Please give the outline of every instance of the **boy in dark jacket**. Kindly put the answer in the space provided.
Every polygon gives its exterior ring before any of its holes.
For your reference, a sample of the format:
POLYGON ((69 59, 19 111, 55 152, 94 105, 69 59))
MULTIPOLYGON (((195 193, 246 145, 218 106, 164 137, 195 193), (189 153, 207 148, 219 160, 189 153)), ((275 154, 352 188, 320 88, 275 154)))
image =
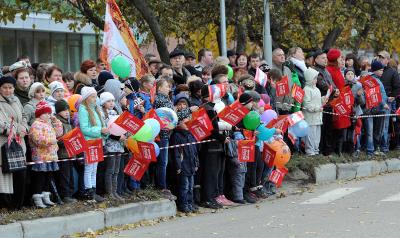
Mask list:
MULTIPOLYGON (((73 165, 72 161, 68 161, 68 154, 63 142, 60 140, 58 140, 59 149, 57 153, 60 161, 59 164, 59 170, 56 175, 57 181, 57 186, 61 197, 64 203, 73 203, 77 201, 76 199, 72 198, 72 194, 74 189, 73 186, 73 180, 71 176, 72 172, 73 165)), ((62 122, 63 130, 63 135, 64 135, 72 130, 72 126, 70 121, 69 108, 68 103, 64 100, 60 100, 55 103, 56 118, 62 122)))
MULTIPOLYGON (((179 184, 178 187, 178 209, 182 212, 188 213, 191 212, 195 212, 199 209, 194 204, 193 197, 194 176, 199 166, 197 145, 187 145, 189 146, 178 147, 174 149, 174 163, 178 177, 179 184)), ((191 113, 189 109, 190 103, 187 97, 182 96, 176 98, 175 104, 177 108, 178 121, 178 125, 171 137, 173 144, 183 144, 197 142, 186 126, 184 123, 190 120, 191 113)))

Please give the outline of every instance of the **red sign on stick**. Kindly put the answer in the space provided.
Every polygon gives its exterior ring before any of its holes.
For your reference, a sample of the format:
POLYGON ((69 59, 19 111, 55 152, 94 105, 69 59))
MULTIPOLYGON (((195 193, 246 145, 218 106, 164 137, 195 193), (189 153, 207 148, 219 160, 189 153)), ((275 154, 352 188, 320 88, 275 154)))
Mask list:
POLYGON ((249 110, 237 101, 232 104, 233 105, 227 106, 218 114, 218 116, 220 119, 225 121, 233 126, 236 126, 249 112, 249 110))
POLYGON ((275 151, 269 147, 267 143, 264 143, 263 152, 262 156, 263 160, 268 167, 271 168, 274 166, 274 160, 276 155, 276 151, 275 151))
POLYGON ((86 156, 85 160, 87 164, 97 163, 103 161, 104 161, 102 139, 97 139, 93 140, 88 140, 87 142, 88 148, 86 152, 86 156))
POLYGON ((116 124, 127 131, 131 132, 132 134, 136 134, 144 124, 144 122, 133 115, 127 111, 126 111, 120 115, 115 121, 116 124))
POLYGON ((280 187, 282 183, 284 176, 288 173, 288 169, 284 167, 282 168, 277 169, 273 171, 272 171, 269 177, 269 180, 274 183, 275 183, 277 187, 280 187))
POLYGON ((331 101, 331 105, 333 108, 334 112, 339 114, 342 115, 346 115, 350 114, 351 110, 351 108, 350 108, 344 104, 341 97, 337 97, 339 98, 336 98, 331 101))
POLYGON ((198 120, 192 120, 190 121, 185 123, 188 128, 188 129, 195 138, 197 141, 201 141, 211 135, 211 131, 207 128, 198 120))
POLYGON ((289 94, 289 88, 288 77, 286 76, 285 75, 282 79, 276 82, 276 96, 279 97, 284 96, 289 94))
POLYGON ((342 101, 346 106, 351 108, 354 104, 354 97, 350 87, 348 86, 347 86, 343 88, 342 89, 340 93, 340 97, 342 98, 342 101))
POLYGON ((142 142, 139 141, 137 142, 141 157, 144 159, 148 160, 151 162, 157 162, 155 150, 154 146, 152 143, 142 142))
POLYGON ((255 141, 253 140, 239 140, 238 142, 237 140, 238 146, 238 160, 241 162, 254 162, 255 160, 255 141))
POLYGON ((292 98, 299 103, 302 103, 303 102, 304 94, 305 94, 303 89, 299 86, 296 84, 294 84, 292 90, 292 98))
POLYGON ((62 137, 61 140, 63 141, 67 151, 69 157, 72 157, 81 153, 86 152, 87 148, 87 143, 80 129, 79 128, 75 128, 69 132, 62 137))
POLYGON ((366 88, 365 90, 366 104, 366 108, 370 109, 378 106, 382 101, 382 96, 379 85, 375 87, 371 88, 366 88))
POLYGON ((288 119, 289 115, 281 115, 276 119, 274 119, 269 122, 267 126, 267 128, 277 128, 281 130, 282 130, 283 133, 286 133, 287 129, 288 129, 289 123, 288 119))
POLYGON ((204 108, 200 108, 199 110, 192 113, 192 121, 197 121, 204 126, 207 130, 211 131, 213 128, 212 123, 205 109, 204 108))
POLYGON ((149 161, 138 156, 134 155, 134 157, 132 157, 124 169, 124 173, 138 181, 140 181, 149 166, 149 161))

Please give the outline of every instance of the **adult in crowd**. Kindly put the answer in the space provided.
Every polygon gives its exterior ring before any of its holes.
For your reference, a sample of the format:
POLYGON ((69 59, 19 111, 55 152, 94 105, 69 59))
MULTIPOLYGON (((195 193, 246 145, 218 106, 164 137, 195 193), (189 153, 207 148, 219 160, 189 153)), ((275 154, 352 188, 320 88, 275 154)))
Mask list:
MULTIPOLYGON (((289 90, 293 87, 292 75, 291 71, 288 67, 284 65, 285 61, 285 55, 283 50, 279 48, 276 48, 272 53, 272 69, 276 69, 280 72, 282 76, 287 76, 288 80, 289 90)), ((290 114, 291 112, 290 111, 292 106, 293 100, 290 94, 288 95, 277 98, 275 102, 276 102, 277 113, 281 114, 282 115, 290 114)))
POLYGON ((160 65, 163 63, 156 57, 152 57, 148 63, 148 67, 151 74, 156 78, 159 76, 160 65))
MULTIPOLYGON (((250 68, 249 67, 248 74, 249 74, 254 77, 256 76, 257 68, 259 68, 261 64, 261 60, 259 55, 257 53, 253 53, 249 55, 250 68)), ((260 94, 267 94, 266 89, 259 84, 257 83, 255 86, 255 90, 260 94)))
POLYGON ((172 79, 173 77, 173 70, 171 66, 169 65, 164 64, 160 67, 159 74, 159 78, 163 77, 167 77, 172 79))
POLYGON ((80 71, 88 76, 91 80, 92 84, 94 87, 98 85, 97 79, 98 75, 97 69, 96 67, 96 63, 92 60, 86 60, 84 61, 83 61, 80 67, 80 71))
MULTIPOLYGON (((319 72, 317 80, 317 87, 320 91, 323 98, 324 96, 324 103, 326 103, 324 107, 324 111, 328 112, 332 112, 332 108, 328 102, 333 99, 334 95, 339 96, 339 91, 336 87, 332 80, 331 74, 326 70, 327 62, 328 64, 327 54, 321 50, 317 50, 314 55, 315 62, 313 68, 319 72)), ((334 142, 332 122, 332 115, 328 113, 323 113, 323 124, 321 129, 320 152, 326 156, 330 156, 334 149, 334 142)))
POLYGON ((307 68, 305 60, 305 58, 303 50, 299 47, 292 47, 294 48, 290 48, 288 52, 288 59, 294 66, 294 70, 297 74, 302 87, 303 89, 305 85, 305 80, 304 73, 307 68))
MULTIPOLYGON (((14 136, 18 136, 23 139, 28 132, 28 127, 25 114, 22 105, 19 100, 14 94, 14 90, 16 85, 16 80, 11 76, 4 76, 0 78, 0 146, 2 146, 8 142, 8 137, 11 133, 14 136)), ((4 206, 13 209, 20 209, 22 206, 25 193, 25 188, 26 170, 17 172, 4 174, 0 168, 0 189, 1 199, 0 206, 4 206)), ((25 155, 26 149, 25 143, 21 143, 21 148, 22 147, 25 155)), ((0 158, 3 156, 1 153, 0 158)), ((0 163, 2 163, 1 158, 0 163)))
MULTIPOLYGON (((396 103, 395 99, 400 95, 400 82, 399 73, 394 69, 388 65, 390 58, 390 54, 386 51, 380 51, 378 54, 378 60, 384 67, 383 73, 380 79, 383 85, 388 98, 387 105, 388 103, 388 109, 385 110, 385 114, 390 114, 392 108, 396 109, 396 103)), ((389 150, 389 128, 390 116, 385 116, 383 124, 383 131, 381 149, 383 153, 387 153, 389 150)))
POLYGON ((229 66, 233 68, 236 67, 236 64, 235 64, 237 56, 235 51, 233 50, 228 50, 227 52, 227 56, 229 60, 229 66))
POLYGON ((198 62, 199 62, 195 67, 196 70, 200 72, 202 72, 203 68, 206 66, 212 65, 214 61, 213 58, 213 54, 211 50, 204 48, 202 49, 200 49, 198 53, 198 62))
POLYGON ((28 94, 30 86, 32 83, 32 81, 29 74, 29 68, 20 68, 13 72, 13 76, 16 80, 16 86, 14 92, 15 96, 17 96, 23 106, 30 100, 28 94))
POLYGON ((245 69, 247 72, 248 68, 248 56, 244 53, 239 53, 237 57, 235 62, 236 68, 235 68, 236 70, 241 69, 245 69))
POLYGON ((169 58, 170 56, 170 61, 173 71, 173 79, 176 85, 182 84, 186 84, 187 78, 191 75, 189 71, 184 67, 184 51, 178 48, 176 48, 170 53, 169 58))
POLYGON ((361 72, 360 66, 357 57, 352 53, 348 53, 345 58, 345 67, 348 68, 353 68, 356 74, 356 76, 360 76, 361 72))

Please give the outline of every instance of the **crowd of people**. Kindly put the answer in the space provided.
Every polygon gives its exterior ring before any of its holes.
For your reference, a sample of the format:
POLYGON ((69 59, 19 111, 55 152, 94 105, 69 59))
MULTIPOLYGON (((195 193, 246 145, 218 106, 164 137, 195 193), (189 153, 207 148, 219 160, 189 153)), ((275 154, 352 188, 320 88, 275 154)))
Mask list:
POLYGON ((273 168, 269 168, 262 159, 263 143, 257 139, 255 147, 255 161, 245 163, 238 160, 236 141, 245 139, 243 122, 233 126, 217 118, 216 102, 212 101, 208 85, 220 84, 225 86, 228 93, 220 99, 226 107, 236 101, 251 111, 261 114, 266 110, 273 110, 279 115, 287 115, 301 110, 309 126, 308 135, 295 141, 289 139, 288 131, 272 128, 270 133, 282 137, 293 153, 304 153, 309 156, 330 156, 334 154, 358 157, 361 151, 365 151, 368 157, 382 156, 391 149, 399 147, 399 122, 396 117, 384 116, 395 112, 400 93, 400 82, 396 63, 387 51, 380 51, 372 61, 363 56, 359 57, 351 53, 345 55, 340 49, 316 50, 305 54, 301 48, 295 47, 288 50, 287 54, 281 49, 275 49, 272 53, 272 65, 268 65, 258 54, 227 52, 227 56, 214 59, 212 51, 202 48, 197 55, 177 48, 170 53, 170 64, 162 63, 156 56, 149 54, 145 56, 150 73, 140 78, 116 78, 102 60, 84 60, 78 72, 65 72, 54 63, 31 63, 28 56, 19 57, 13 65, 3 67, 0 82, 0 146, 6 144, 10 135, 20 140, 27 162, 35 162, 24 170, 11 173, 0 171, 0 207, 19 209, 23 206, 33 205, 39 209, 65 203, 74 203, 79 199, 101 202, 107 199, 123 200, 138 190, 154 185, 166 198, 177 201, 179 210, 186 212, 196 212, 199 205, 215 209, 238 204, 254 203, 275 193, 275 188, 268 178, 273 168), (118 136, 109 133, 109 119, 128 111, 141 120, 150 109, 169 107, 177 113, 178 123, 174 129, 162 129, 157 144, 161 147, 197 142, 185 123, 191 120, 192 113, 204 108, 212 122, 211 134, 207 139, 214 139, 213 143, 201 143, 161 150, 156 163, 152 163, 141 180, 137 181, 122 172, 133 154, 125 147, 129 134, 118 136), (63 143, 61 137, 76 127, 80 128, 86 140, 102 139, 105 156, 104 162, 88 164, 83 160, 71 160, 63 143), (364 77, 374 78, 379 90, 374 90, 380 100, 377 105, 370 106, 369 92, 362 83, 364 77), (281 95, 277 88, 285 79, 290 91, 296 86, 304 91, 304 98, 300 101, 291 93, 281 95), (336 111, 337 101, 349 92, 351 100, 345 102, 345 113, 336 111), (260 85, 258 69, 268 76, 267 85, 260 85), (76 95, 81 95, 72 106, 68 99, 76 95), (154 86, 157 90, 153 101, 151 92, 154 86))

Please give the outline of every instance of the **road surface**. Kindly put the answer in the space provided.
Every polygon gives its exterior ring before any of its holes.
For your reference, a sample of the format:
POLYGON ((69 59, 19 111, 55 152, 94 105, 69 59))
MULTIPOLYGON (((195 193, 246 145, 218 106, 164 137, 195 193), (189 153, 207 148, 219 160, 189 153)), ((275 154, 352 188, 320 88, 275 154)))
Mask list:
POLYGON ((287 238, 314 237, 332 237, 336 238, 345 237, 357 238, 362 237, 368 238, 375 237, 387 237, 400 238, 400 173, 392 173, 384 175, 356 181, 342 182, 326 185, 317 186, 310 191, 297 195, 293 195, 270 201, 264 201, 255 205, 246 205, 230 209, 226 209, 213 213, 202 214, 192 217, 184 217, 161 223, 154 226, 137 228, 132 230, 123 231, 118 234, 106 234, 102 237, 129 237, 152 238, 168 237, 177 238, 220 238, 224 237, 235 238, 246 238, 269 237, 276 238, 283 237, 287 238))

